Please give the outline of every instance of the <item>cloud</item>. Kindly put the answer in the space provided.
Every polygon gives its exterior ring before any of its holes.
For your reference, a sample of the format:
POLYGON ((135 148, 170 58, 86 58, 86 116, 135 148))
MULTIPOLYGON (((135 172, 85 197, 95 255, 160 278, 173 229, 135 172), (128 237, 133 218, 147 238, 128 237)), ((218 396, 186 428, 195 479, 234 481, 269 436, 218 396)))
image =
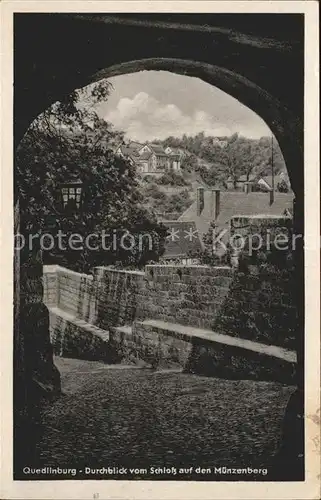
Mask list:
POLYGON ((237 131, 245 135, 252 136, 257 136, 258 131, 252 130, 244 124, 236 123, 231 126, 218 122, 215 117, 210 115, 205 110, 196 110, 190 115, 186 114, 176 105, 171 103, 165 104, 145 92, 139 92, 132 98, 121 98, 118 102, 116 108, 108 112, 104 118, 113 124, 115 128, 124 131, 128 138, 135 140, 141 141, 157 139, 163 139, 171 135, 179 137, 185 134, 190 135, 194 135, 202 131, 206 134, 216 136, 229 135, 237 131))

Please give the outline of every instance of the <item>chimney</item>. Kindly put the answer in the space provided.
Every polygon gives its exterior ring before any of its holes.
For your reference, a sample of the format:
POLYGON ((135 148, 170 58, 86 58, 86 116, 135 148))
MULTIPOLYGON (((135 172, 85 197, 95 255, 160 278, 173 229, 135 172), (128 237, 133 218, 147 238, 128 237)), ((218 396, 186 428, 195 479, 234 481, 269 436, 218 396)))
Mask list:
POLYGON ((213 220, 215 220, 218 218, 220 211, 220 190, 219 188, 215 188, 211 190, 211 208, 210 212, 212 216, 213 220))
POLYGON ((196 202, 197 206, 197 216, 200 216, 204 208, 204 188, 202 187, 198 187, 197 190, 196 202))
POLYGON ((271 189, 269 193, 269 202, 270 206, 273 205, 274 201, 274 189, 271 189))

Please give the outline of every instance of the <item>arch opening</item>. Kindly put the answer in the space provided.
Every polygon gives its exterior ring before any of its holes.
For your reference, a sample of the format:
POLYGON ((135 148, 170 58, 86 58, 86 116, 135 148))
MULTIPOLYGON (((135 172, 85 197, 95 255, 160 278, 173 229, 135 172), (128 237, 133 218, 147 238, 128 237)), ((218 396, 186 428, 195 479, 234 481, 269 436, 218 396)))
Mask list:
POLYGON ((281 103, 267 92, 243 76, 225 68, 197 61, 172 58, 149 58, 123 62, 98 71, 89 78, 87 84, 94 83, 104 79, 137 72, 152 70, 166 71, 186 76, 195 77, 223 91, 236 99, 259 116, 267 125, 277 140, 283 155, 293 191, 296 195, 302 184, 291 166, 296 165, 303 154, 299 139, 301 134, 300 125, 291 112, 281 103))

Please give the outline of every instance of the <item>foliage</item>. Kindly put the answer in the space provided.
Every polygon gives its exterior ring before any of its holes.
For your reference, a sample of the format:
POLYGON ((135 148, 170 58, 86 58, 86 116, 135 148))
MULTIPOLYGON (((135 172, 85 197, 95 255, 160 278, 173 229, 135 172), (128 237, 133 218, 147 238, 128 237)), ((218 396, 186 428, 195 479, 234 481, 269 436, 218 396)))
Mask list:
POLYGON ((143 187, 142 192, 145 201, 145 205, 149 205, 154 210, 158 213, 164 214, 167 213, 175 213, 178 215, 191 205, 192 201, 189 190, 187 189, 180 190, 179 192, 173 193, 168 193, 162 190, 153 182, 143 187))
POLYGON ((163 185, 178 186, 184 186, 188 185, 188 183, 181 174, 179 174, 174 171, 168 171, 159 179, 159 183, 163 185))
POLYGON ((166 208, 168 212, 176 212, 181 213, 185 210, 190 206, 192 202, 189 191, 186 189, 179 193, 175 193, 172 195, 168 197, 166 208))
POLYGON ((181 162, 181 169, 183 173, 186 172, 188 172, 197 171, 198 167, 198 158, 196 155, 192 154, 189 154, 184 156, 181 162))
POLYGON ((98 117, 94 108, 96 103, 107 98, 110 91, 110 84, 104 81, 88 88, 76 91, 62 102, 57 102, 42 114, 33 122, 18 149, 16 159, 16 184, 19 190, 22 224, 22 231, 26 236, 31 233, 49 232, 48 217, 54 220, 54 227, 50 227, 50 233, 57 237, 58 228, 66 234, 66 241, 72 233, 79 234, 84 238, 90 234, 95 234, 95 250, 83 247, 78 250, 58 250, 56 244, 53 250, 44 253, 44 262, 58 262, 80 271, 86 271, 96 265, 105 265, 120 262, 124 265, 142 265, 149 260, 157 260, 163 249, 164 235, 154 216, 150 214, 144 206, 135 176, 135 168, 127 161, 114 154, 113 149, 122 138, 122 134, 112 129, 110 125, 98 117), (82 180, 84 193, 82 214, 67 215, 60 210, 61 200, 59 184, 75 177, 82 180), (113 243, 111 251, 103 248, 101 237, 103 231, 112 235, 106 238, 104 247, 109 247, 112 239, 118 242, 125 233, 130 232, 137 243, 140 233, 149 234, 152 242, 139 248, 136 244, 132 250, 125 250, 113 243))
POLYGON ((149 184, 148 183, 144 190, 144 195, 148 197, 152 197, 155 200, 159 200, 157 201, 164 202, 167 198, 166 194, 165 192, 160 190, 157 185, 153 182, 149 184))
POLYGON ((196 259, 203 265, 215 266, 220 265, 230 265, 230 251, 227 244, 227 252, 215 252, 214 243, 215 227, 215 223, 216 222, 212 221, 207 232, 203 236, 202 240, 203 240, 204 247, 202 251, 192 252, 188 255, 191 258, 196 259))
POLYGON ((289 191, 289 187, 285 179, 282 179, 277 185, 277 190, 280 192, 284 193, 288 193, 289 191))
MULTIPOLYGON (((162 144, 165 147, 169 146, 179 148, 185 151, 186 155, 182 162, 182 172, 189 172, 193 171, 198 172, 205 183, 212 186, 217 185, 227 186, 227 180, 232 183, 235 188, 237 179, 243 174, 248 181, 251 174, 271 175, 272 141, 271 137, 263 137, 259 139, 251 139, 241 136, 236 133, 228 137, 224 137, 216 138, 212 136, 207 136, 202 132, 192 136, 188 136, 184 135, 180 138, 175 138, 171 136, 164 140, 162 144), (201 164, 200 160, 204 160, 208 166, 208 168, 201 164)), ((277 141, 273 137, 273 162, 275 174, 287 171, 282 154, 277 141)))

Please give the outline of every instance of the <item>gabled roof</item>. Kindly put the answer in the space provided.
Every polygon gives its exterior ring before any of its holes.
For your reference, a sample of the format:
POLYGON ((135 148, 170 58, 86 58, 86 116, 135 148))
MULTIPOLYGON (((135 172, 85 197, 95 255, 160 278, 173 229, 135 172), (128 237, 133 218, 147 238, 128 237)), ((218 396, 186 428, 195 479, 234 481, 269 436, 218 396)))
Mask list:
MULTIPOLYGON (((255 174, 250 174, 247 180, 247 175, 243 174, 237 178, 237 182, 241 182, 254 181, 257 177, 257 175, 255 174)), ((227 180, 229 182, 233 182, 233 179, 230 175, 227 180)))
POLYGON ((131 141, 128 146, 132 148, 137 150, 144 146, 144 144, 142 144, 136 141, 131 141))
MULTIPOLYGON (((246 175, 244 174, 243 174, 237 178, 237 182, 245 182, 250 181, 248 182, 258 181, 261 179, 265 180, 271 187, 272 185, 272 175, 262 175, 259 173, 250 173, 248 180, 246 175)), ((274 181, 275 187, 284 177, 284 175, 280 174, 278 174, 274 176, 274 181)), ((233 180, 231 176, 229 176, 227 180, 228 182, 232 182, 233 180)))
POLYGON ((182 150, 178 148, 169 146, 169 149, 172 151, 168 154, 170 154, 170 156, 182 156, 180 155, 184 154, 182 150))
POLYGON ((158 156, 168 156, 168 155, 165 151, 162 145, 156 144, 147 144, 152 151, 158 156))
MULTIPOLYGON (((284 193, 274 192, 274 202, 271 206, 269 193, 255 192, 246 193, 242 192, 220 191, 220 212, 215 222, 218 233, 229 228, 229 224, 231 217, 235 216, 268 215, 283 215, 286 209, 292 212, 294 195, 291 193, 284 193)), ((197 205, 196 201, 179 217, 178 221, 195 221, 196 227, 201 238, 208 230, 213 219, 212 208, 213 207, 211 190, 204 190, 204 208, 201 214, 197 216, 197 205)))
MULTIPOLYGON (((121 145, 120 147, 121 153, 125 156, 138 156, 137 150, 135 148, 125 145, 121 145)), ((118 147, 117 149, 119 149, 118 147)))
MULTIPOLYGON (((260 178, 267 182, 270 187, 272 187, 272 175, 263 175, 265 176, 260 176, 260 178)), ((274 178, 274 185, 276 189, 278 183, 283 179, 286 180, 283 175, 275 175, 274 178)))
POLYGON ((202 246, 198 232, 194 221, 179 221, 162 221, 163 225, 168 228, 168 233, 165 246, 165 251, 162 257, 166 259, 183 258, 187 257, 191 253, 195 253, 202 250, 202 246))
POLYGON ((152 155, 153 153, 149 151, 146 151, 142 153, 143 154, 138 155, 138 157, 137 161, 144 160, 145 160, 149 159, 152 155))

